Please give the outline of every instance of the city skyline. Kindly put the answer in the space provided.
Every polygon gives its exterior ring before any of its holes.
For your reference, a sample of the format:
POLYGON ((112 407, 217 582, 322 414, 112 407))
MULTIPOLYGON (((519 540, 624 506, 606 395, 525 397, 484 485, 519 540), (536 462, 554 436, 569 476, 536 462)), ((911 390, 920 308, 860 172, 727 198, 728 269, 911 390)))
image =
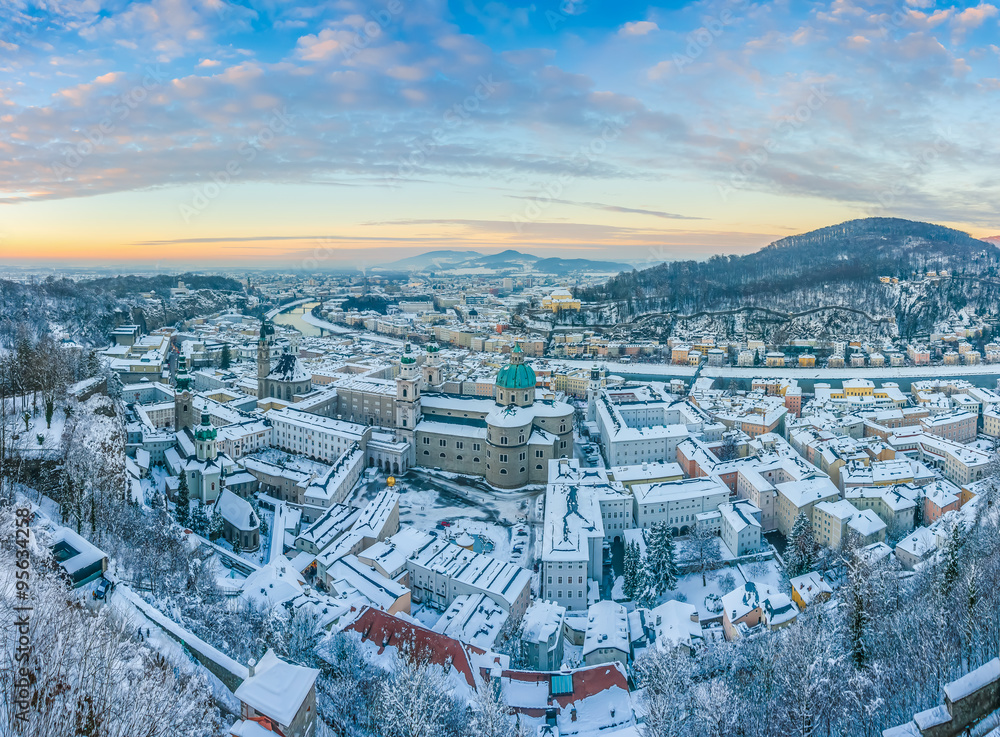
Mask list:
POLYGON ((646 263, 753 251, 778 238, 858 217, 885 215, 937 222, 983 237, 995 236, 996 146, 989 103, 1000 87, 997 7, 988 3, 857 3, 847 0, 808 5, 707 2, 612 7, 574 2, 518 6, 503 4, 337 2, 297 8, 274 3, 251 8, 217 1, 200 6, 159 0, 152 2, 66 6, 54 12, 13 5, 4 28, 0 128, 5 159, 0 194, 0 258, 6 262, 278 265, 322 255, 330 267, 365 266, 436 249, 517 250, 537 254, 646 263))

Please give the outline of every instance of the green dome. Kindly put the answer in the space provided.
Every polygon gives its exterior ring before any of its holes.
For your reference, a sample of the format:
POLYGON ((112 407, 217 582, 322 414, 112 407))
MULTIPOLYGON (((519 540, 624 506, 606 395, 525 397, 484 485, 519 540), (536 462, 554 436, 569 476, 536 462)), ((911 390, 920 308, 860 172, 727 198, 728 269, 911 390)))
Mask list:
POLYGON ((507 389, 533 389, 536 385, 536 375, 532 368, 523 362, 523 355, 519 346, 515 346, 510 363, 499 372, 495 383, 497 387, 507 389))

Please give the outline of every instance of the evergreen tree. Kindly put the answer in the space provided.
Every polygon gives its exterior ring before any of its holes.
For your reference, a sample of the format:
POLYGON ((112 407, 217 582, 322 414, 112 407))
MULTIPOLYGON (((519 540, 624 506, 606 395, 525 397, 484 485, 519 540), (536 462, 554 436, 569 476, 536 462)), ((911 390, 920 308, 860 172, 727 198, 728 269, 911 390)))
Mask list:
POLYGON ((627 599, 632 600, 636 598, 641 578, 641 574, 642 562, 639 547, 636 542, 630 542, 625 545, 623 568, 623 591, 627 599))
POLYGON ((200 503, 196 505, 191 517, 191 527, 194 532, 205 537, 209 530, 209 521, 204 508, 204 505, 200 503))
POLYGON ((224 523, 222 515, 217 511, 213 513, 209 522, 208 537, 212 542, 223 536, 224 528, 224 523))
POLYGON ((961 574, 959 559, 960 550, 964 541, 964 528, 961 522, 956 522, 952 529, 943 553, 944 564, 942 574, 941 586, 943 595, 947 598, 961 574))
POLYGON ((187 527, 190 520, 190 495, 189 488, 186 476, 186 472, 182 471, 179 478, 179 486, 177 492, 175 506, 175 516, 178 523, 183 527, 187 527))
POLYGON ((666 522, 657 522, 651 527, 647 547, 647 551, 643 566, 647 584, 658 595, 662 595, 665 591, 675 588, 678 576, 675 558, 675 547, 670 529, 666 522))
POLYGON ((648 554, 639 570, 637 578, 635 602, 639 607, 650 609, 656 606, 658 597, 660 592, 657 589, 658 582, 653 574, 650 573, 648 554))
POLYGON ((221 350, 220 363, 220 367, 223 369, 228 369, 231 365, 232 359, 230 347, 228 343, 224 343, 221 350))
POLYGON ((799 513, 786 541, 785 562, 788 576, 793 577, 802 575, 812 569, 816 561, 818 550, 811 523, 804 513, 799 513))
POLYGON ((46 398, 45 403, 45 420, 46 418, 47 429, 51 429, 51 425, 52 419, 54 412, 54 399, 50 398, 46 398))

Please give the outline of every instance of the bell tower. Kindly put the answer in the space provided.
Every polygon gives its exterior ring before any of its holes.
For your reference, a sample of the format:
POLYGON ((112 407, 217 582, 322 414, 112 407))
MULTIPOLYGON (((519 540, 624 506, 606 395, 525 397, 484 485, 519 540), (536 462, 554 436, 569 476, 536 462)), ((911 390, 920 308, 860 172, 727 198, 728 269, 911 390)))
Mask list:
POLYGON ((193 380, 187 370, 185 357, 181 355, 178 360, 178 367, 175 379, 175 419, 174 428, 177 433, 185 428, 193 429, 195 418, 195 413, 193 403, 193 380))
POLYGON ((603 380, 602 371, 596 365, 591 368, 587 391, 587 400, 588 404, 587 411, 587 421, 594 421, 596 418, 596 405, 603 380))
POLYGON ((440 351, 439 346, 435 343, 431 343, 427 345, 425 361, 422 368, 423 382, 424 388, 439 388, 443 382, 442 371, 440 360, 440 351))
POLYGON ((271 373, 271 352, 273 343, 274 329, 273 325, 265 320, 262 320, 259 335, 257 355, 258 400, 264 399, 269 395, 266 378, 271 373))
POLYGON ((420 402, 421 378, 409 344, 407 344, 400 360, 400 373, 396 381, 396 429, 412 440, 413 430, 420 418, 420 402))

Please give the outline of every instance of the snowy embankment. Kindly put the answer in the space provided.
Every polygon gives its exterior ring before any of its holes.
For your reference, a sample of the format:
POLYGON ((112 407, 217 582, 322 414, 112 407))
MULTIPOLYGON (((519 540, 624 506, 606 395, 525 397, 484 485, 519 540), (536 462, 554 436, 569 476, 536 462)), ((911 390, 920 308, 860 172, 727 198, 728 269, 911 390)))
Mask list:
POLYGON ((240 704, 233 694, 238 685, 249 677, 248 669, 167 617, 142 599, 125 584, 118 584, 112 595, 112 600, 120 611, 130 618, 131 622, 144 630, 149 629, 149 641, 176 667, 181 668, 189 661, 181 646, 197 656, 199 663, 203 666, 212 685, 214 699, 232 713, 240 713, 240 704), (147 624, 153 624, 170 637, 165 639, 158 635, 154 629, 148 628, 147 624))
MULTIPOLYGON (((767 377, 809 380, 878 379, 882 380, 905 379, 927 379, 945 376, 966 377, 971 376, 1000 377, 1000 364, 982 364, 978 365, 918 366, 894 367, 796 368, 736 367, 730 366, 716 367, 702 366, 700 377, 749 379, 767 377)), ((697 367, 657 363, 623 363, 611 361, 568 359, 558 359, 558 363, 576 367, 590 368, 596 364, 612 374, 689 378, 694 376, 697 367)))
POLYGON ((344 326, 338 325, 316 317, 309 312, 305 312, 301 317, 302 321, 315 327, 318 327, 332 333, 343 334, 352 334, 354 331, 344 326))

